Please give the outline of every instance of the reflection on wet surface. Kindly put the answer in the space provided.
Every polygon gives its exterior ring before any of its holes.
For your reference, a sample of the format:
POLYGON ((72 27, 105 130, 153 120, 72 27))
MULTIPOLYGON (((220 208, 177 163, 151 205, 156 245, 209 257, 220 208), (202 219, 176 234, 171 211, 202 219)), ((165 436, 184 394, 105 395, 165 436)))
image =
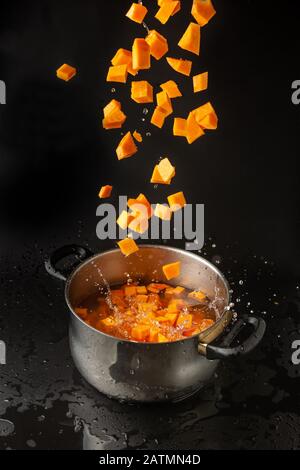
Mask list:
POLYGON ((246 268, 240 265, 230 248, 219 252, 211 240, 202 254, 215 262, 228 278, 233 289, 232 300, 238 313, 252 313, 263 316, 268 321, 268 329, 262 345, 247 358, 234 360, 221 364, 214 379, 205 390, 181 403, 156 405, 122 404, 102 396, 86 383, 74 368, 68 346, 68 329, 62 284, 52 282, 44 271, 42 261, 44 254, 37 248, 22 259, 3 261, 2 266, 10 266, 6 272, 2 269, 2 286, 3 291, 0 320, 0 337, 7 343, 7 364, 0 367, 0 448, 113 449, 139 448, 152 449, 205 449, 300 448, 299 383, 300 367, 291 364, 291 346, 293 339, 300 338, 299 307, 300 292, 296 285, 284 285, 282 279, 278 280, 275 269, 268 260, 250 256, 246 268))

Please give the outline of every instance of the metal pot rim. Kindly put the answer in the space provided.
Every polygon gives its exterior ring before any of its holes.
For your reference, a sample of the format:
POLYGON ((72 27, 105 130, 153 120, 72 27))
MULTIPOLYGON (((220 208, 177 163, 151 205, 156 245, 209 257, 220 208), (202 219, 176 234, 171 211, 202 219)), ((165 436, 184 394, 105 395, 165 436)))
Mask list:
MULTIPOLYGON (((82 320, 73 309, 69 300, 69 289, 74 277, 83 267, 91 262, 95 259, 105 254, 105 255, 119 251, 118 247, 113 249, 104 251, 90 257, 78 265, 69 276, 66 282, 64 291, 65 295, 65 299, 69 309, 73 316, 84 325, 84 326, 100 335, 103 335, 118 342, 142 345, 150 347, 150 346, 157 345, 170 344, 192 340, 199 337, 199 333, 197 333, 192 336, 174 341, 170 341, 162 343, 155 342, 147 343, 115 337, 96 329, 82 320)), ((228 281, 222 272, 214 265, 209 261, 202 257, 193 253, 177 248, 161 245, 142 244, 144 245, 140 245, 140 249, 147 248, 155 249, 156 248, 174 252, 177 253, 183 253, 187 256, 195 260, 199 260, 200 259, 221 278, 225 285, 228 299, 227 305, 224 309, 218 320, 210 327, 205 330, 205 334, 208 334, 218 327, 223 320, 225 314, 230 308, 231 295, 228 281)))

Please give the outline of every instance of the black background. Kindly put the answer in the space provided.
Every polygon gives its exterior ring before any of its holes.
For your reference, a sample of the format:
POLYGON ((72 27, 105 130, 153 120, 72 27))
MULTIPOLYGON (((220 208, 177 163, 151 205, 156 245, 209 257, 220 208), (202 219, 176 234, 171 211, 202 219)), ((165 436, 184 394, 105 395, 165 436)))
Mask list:
MULTIPOLYGON (((22 347, 33 341, 64 340, 63 354, 67 355, 65 318, 54 318, 49 306, 64 310, 62 290, 44 275, 42 264, 46 253, 67 242, 88 243, 96 252, 112 246, 113 242, 99 242, 95 235, 97 196, 101 184, 113 184, 115 204, 119 194, 134 196, 143 191, 153 203, 164 200, 170 189, 152 187, 149 182, 152 169, 159 157, 167 155, 176 166, 177 174, 172 190, 184 190, 188 202, 205 204, 206 244, 204 255, 213 259, 212 239, 217 245, 217 253, 223 260, 221 267, 235 285, 246 269, 258 310, 263 311, 271 290, 270 278, 277 278, 274 282, 286 304, 279 306, 279 316, 285 323, 288 312, 296 313, 287 297, 294 294, 299 268, 299 195, 298 144, 300 108, 291 103, 291 83, 299 77, 299 28, 300 6, 289 0, 279 6, 273 1, 214 0, 218 15, 202 30, 202 51, 199 59, 178 49, 176 45, 189 21, 190 0, 182 0, 183 8, 166 26, 162 26, 149 14, 148 25, 157 29, 169 38, 170 56, 183 56, 194 60, 194 73, 209 70, 209 89, 205 93, 193 95, 190 81, 172 71, 163 59, 139 75, 139 79, 147 79, 158 89, 160 83, 171 78, 177 80, 184 93, 184 99, 174 100, 175 116, 185 116, 189 110, 209 100, 213 102, 220 119, 219 129, 190 146, 184 140, 172 137, 172 118, 160 131, 149 123, 152 105, 144 123, 143 108, 130 100, 128 85, 106 84, 105 79, 109 61, 119 47, 130 48, 134 37, 144 35, 143 27, 127 20, 124 15, 130 2, 85 0, 33 1, 27 2, 12 1, 0 7, 0 77, 7 85, 7 104, 0 107, 0 181, 2 300, 0 337, 12 344, 19 342, 12 365, 5 368, 3 384, 13 380, 15 366, 23 371, 22 347), (103 106, 112 98, 120 98, 128 118, 122 131, 139 129, 144 137, 139 153, 130 159, 118 163, 114 150, 120 138, 120 130, 105 132, 101 125, 103 106), (79 73, 68 84, 56 78, 55 71, 64 62, 74 65, 79 73), (272 273, 266 272, 258 279, 257 274, 267 264, 272 266, 272 273)), ((60 404, 50 421, 47 436, 56 433, 61 409, 60 404)), ((218 447, 234 446, 237 439, 220 436, 218 447)), ((40 363, 33 358, 31 373, 41 376, 40 363)), ((25 446, 26 439, 18 438, 12 446, 25 446)), ((248 438, 236 447, 252 447, 248 438)), ((156 10, 155 1, 147 3, 152 14, 156 10)), ((289 403, 288 410, 297 405, 295 395, 289 403)), ((56 447, 62 440, 50 445, 47 440, 41 446, 56 447)), ((22 418, 17 414, 16 422, 23 426, 22 418)), ((262 418, 265 403, 257 413, 262 418)), ((283 384, 286 379, 285 374, 279 374, 283 384)), ((71 448, 70 440, 66 439, 64 445, 71 448)), ((249 377, 253 370, 247 364, 249 377)), ((204 442, 211 446, 213 439, 204 442)), ((24 381, 30 380, 25 372, 24 381)))

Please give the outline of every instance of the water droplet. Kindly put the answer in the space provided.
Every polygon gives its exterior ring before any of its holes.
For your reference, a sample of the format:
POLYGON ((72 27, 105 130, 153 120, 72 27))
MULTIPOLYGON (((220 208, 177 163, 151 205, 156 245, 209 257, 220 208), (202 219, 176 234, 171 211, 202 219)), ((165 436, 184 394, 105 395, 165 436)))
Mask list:
POLYGON ((112 93, 115 93, 116 91, 115 87, 114 89, 113 87, 111 90, 112 93))
POLYGON ((149 133, 148 131, 146 134, 147 137, 150 137, 151 135, 150 131, 149 133))
POLYGON ((148 108, 143 108, 143 114, 146 115, 147 115, 149 111, 148 108))
POLYGON ((242 285, 243 285, 244 281, 243 283, 243 280, 239 280, 239 284, 242 285))

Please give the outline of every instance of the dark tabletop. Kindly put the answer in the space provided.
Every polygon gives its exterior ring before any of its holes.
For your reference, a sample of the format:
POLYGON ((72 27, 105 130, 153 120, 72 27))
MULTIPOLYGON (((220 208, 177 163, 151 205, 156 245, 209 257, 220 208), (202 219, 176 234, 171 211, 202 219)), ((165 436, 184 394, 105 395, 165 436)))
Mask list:
MULTIPOLYGON (((141 34, 141 27, 124 19, 124 2, 49 1, 26 4, 13 1, 3 7, 0 17, 0 77, 7 85, 7 104, 0 107, 0 207, 1 211, 0 252, 1 256, 0 337, 7 344, 7 365, 0 365, 0 448, 95 449, 147 448, 152 449, 285 449, 300 448, 299 379, 300 367, 291 363, 293 341, 300 338, 299 234, 298 143, 300 108, 291 103, 291 83, 299 77, 297 60, 299 7, 289 0, 281 10, 274 7, 274 2, 214 0, 218 15, 203 29, 201 58, 194 61, 199 71, 210 70, 210 88, 200 98, 192 94, 184 79, 177 78, 185 93, 185 99, 175 104, 178 117, 210 98, 220 117, 220 129, 191 146, 171 136, 171 119, 161 132, 149 125, 149 115, 144 122, 142 108, 129 101, 128 87, 105 85, 106 66, 118 47, 130 47, 134 37, 141 34), (215 263, 230 281, 236 312, 260 315, 267 321, 267 332, 261 345, 248 357, 222 363, 214 379, 204 391, 182 403, 146 406, 122 404, 100 395, 83 380, 73 365, 68 346, 68 318, 62 284, 49 278, 44 269, 44 258, 54 249, 67 243, 81 243, 96 252, 112 247, 114 242, 97 240, 96 232, 97 193, 101 185, 110 182, 115 186, 114 203, 119 194, 135 195, 142 191, 155 203, 167 194, 164 188, 155 189, 148 183, 150 170, 161 155, 168 155, 176 165, 177 175, 173 190, 184 190, 189 202, 205 204, 205 245, 200 254, 215 263), (118 163, 113 152, 121 134, 101 130, 101 109, 112 97, 120 97, 128 115, 128 130, 138 122, 143 133, 150 132, 137 157, 118 163), (78 75, 67 84, 56 79, 55 71, 64 61, 78 67, 78 75)), ((170 55, 177 55, 176 41, 189 22, 188 11, 190 2, 183 0, 183 11, 164 27, 153 24, 170 38, 170 55)), ((155 86, 171 77, 168 68, 156 64, 146 78, 155 86)), ((170 242, 182 248, 184 243, 170 242)))

